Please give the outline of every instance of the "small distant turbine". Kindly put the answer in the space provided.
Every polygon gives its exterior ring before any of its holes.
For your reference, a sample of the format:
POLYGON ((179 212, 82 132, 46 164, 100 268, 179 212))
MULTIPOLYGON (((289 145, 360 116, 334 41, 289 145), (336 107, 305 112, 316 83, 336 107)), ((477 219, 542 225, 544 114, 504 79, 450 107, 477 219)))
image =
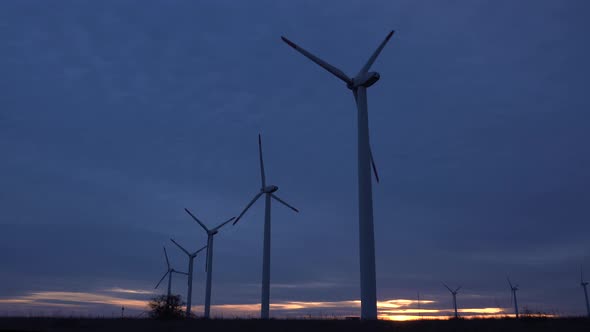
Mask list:
POLYGON ((270 290, 270 252, 271 212, 271 198, 272 198, 296 212, 300 212, 298 210, 274 194, 278 189, 278 187, 274 185, 267 185, 266 182, 261 143, 261 137, 259 133, 258 139, 261 176, 261 186, 260 190, 234 221, 234 226, 251 206, 264 194, 265 196, 265 211, 264 234, 263 257, 262 293, 261 298, 261 319, 269 319, 270 290))
POLYGON ((509 278, 507 278, 509 285, 511 289, 513 299, 515 308, 515 317, 518 318, 519 318, 519 314, 517 300, 516 292, 518 289, 519 291, 517 283, 516 285, 512 285, 512 284, 509 278))
POLYGON ((193 273, 193 264, 194 260, 198 253, 205 249, 208 246, 205 246, 198 250, 192 253, 189 252, 174 240, 170 239, 171 241, 187 255, 189 259, 188 276, 188 284, 187 297, 186 312, 187 318, 190 318, 192 302, 192 295, 193 273))
POLYGON ((453 290, 443 283, 443 284, 449 291, 452 295, 453 296, 454 314, 454 318, 457 319, 459 318, 458 313, 457 305, 456 296, 460 288, 461 290, 462 286, 457 287, 455 290, 453 290))
POLYGON ((583 287, 585 298, 587 313, 587 315, 590 319, 590 306, 588 296, 587 287, 589 283, 586 281, 585 280, 584 282, 582 266, 581 269, 581 274, 580 285, 583 287))
POLYGON ((421 314, 420 297, 420 293, 418 290, 417 295, 417 300, 418 310, 418 314, 421 318, 422 315, 421 314))
POLYGON ((212 275, 213 263, 213 243, 214 237, 223 226, 235 219, 235 216, 226 221, 220 224, 216 227, 211 229, 207 228, 200 220, 187 209, 185 207, 185 211, 204 229, 207 234, 207 253, 206 264, 205 269, 207 273, 206 286, 206 295, 204 313, 204 318, 208 319, 210 316, 211 292, 212 275))
POLYGON ((164 249, 163 247, 167 266, 167 270, 166 272, 160 280, 155 287, 156 290, 160 284, 164 279, 167 275, 168 277, 167 301, 168 302, 171 296, 172 276, 173 273, 188 275, 187 273, 175 270, 170 265, 165 246, 164 249))

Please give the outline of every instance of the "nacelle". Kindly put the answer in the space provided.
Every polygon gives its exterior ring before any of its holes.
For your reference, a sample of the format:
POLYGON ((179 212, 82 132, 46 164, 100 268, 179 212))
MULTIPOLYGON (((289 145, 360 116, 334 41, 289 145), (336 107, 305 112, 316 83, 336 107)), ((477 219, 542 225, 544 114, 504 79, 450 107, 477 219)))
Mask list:
POLYGON ((355 88, 361 86, 365 87, 369 87, 376 83, 380 78, 380 74, 376 72, 368 72, 364 74, 365 75, 355 77, 353 80, 353 86, 348 88, 355 88))
POLYGON ((264 193, 272 193, 277 191, 278 189, 278 187, 274 185, 270 185, 263 188, 263 190, 264 193))

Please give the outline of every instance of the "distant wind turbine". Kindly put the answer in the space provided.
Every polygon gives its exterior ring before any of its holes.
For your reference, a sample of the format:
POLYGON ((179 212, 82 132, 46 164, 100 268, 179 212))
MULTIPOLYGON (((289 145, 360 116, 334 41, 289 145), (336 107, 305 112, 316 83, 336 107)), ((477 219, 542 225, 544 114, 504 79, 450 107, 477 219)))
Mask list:
POLYGON ((581 276, 580 283, 583 288, 585 297, 586 307, 587 311, 587 315, 590 319, 590 306, 588 296, 587 287, 589 283, 586 281, 584 281, 583 274, 583 269, 581 266, 581 276))
POLYGON ((455 290, 453 290, 443 283, 443 284, 449 291, 452 295, 453 299, 454 313, 454 318, 457 319, 459 318, 458 313, 457 305, 456 296, 459 290, 462 286, 457 287, 455 290))
POLYGON ((176 270, 171 267, 170 264, 167 254, 166 248, 164 246, 164 252, 167 266, 167 270, 166 272, 160 280, 155 287, 156 290, 160 284, 164 279, 167 275, 168 277, 167 302, 168 301, 169 301, 171 296, 172 276, 173 273, 188 275, 187 273, 179 271, 176 270))
POLYGON ((271 198, 272 198, 296 212, 300 212, 297 209, 287 203, 276 195, 275 193, 279 188, 275 185, 267 185, 265 176, 260 133, 258 139, 261 176, 261 186, 260 190, 248 204, 236 219, 234 222, 234 226, 251 206, 265 193, 265 211, 264 234, 263 257, 262 289, 261 300, 261 319, 269 319, 270 289, 270 250, 271 240, 270 236, 271 230, 271 198))
POLYGON ((517 300, 516 291, 519 290, 517 283, 516 285, 514 285, 512 284, 509 278, 507 278, 509 285, 511 289, 513 301, 514 301, 515 311, 515 317, 518 318, 519 318, 519 314, 517 300))
POLYGON ((173 239, 169 239, 189 257, 188 283, 187 297, 186 312, 187 318, 190 318, 192 301, 192 295, 193 273, 193 264, 194 260, 198 253, 205 249, 208 246, 205 246, 198 250, 192 253, 189 252, 183 247, 179 244, 173 239))
POLYGON ((211 229, 207 228, 200 220, 187 209, 185 207, 185 211, 204 229, 207 234, 207 251, 206 266, 205 268, 207 273, 206 286, 206 295, 204 313, 204 318, 208 319, 210 316, 211 292, 212 275, 213 263, 213 243, 214 237, 223 226, 235 219, 235 216, 226 221, 220 224, 216 227, 211 229))
POLYGON ((420 300, 420 293, 418 290, 417 295, 417 299, 418 309, 418 313, 419 317, 422 317, 421 309, 420 300))
POLYGON ((300 53, 346 83, 347 88, 352 90, 357 105, 357 119, 358 179, 359 219, 360 274, 361 284, 361 319, 368 320, 377 320, 377 314, 376 275, 372 193, 371 170, 371 165, 378 183, 379 181, 370 145, 367 98, 367 89, 377 82, 380 78, 380 74, 376 72, 369 72, 371 67, 386 44, 395 32, 391 30, 356 76, 352 77, 347 76, 343 71, 333 66, 302 48, 285 37, 281 37, 283 41, 300 53))

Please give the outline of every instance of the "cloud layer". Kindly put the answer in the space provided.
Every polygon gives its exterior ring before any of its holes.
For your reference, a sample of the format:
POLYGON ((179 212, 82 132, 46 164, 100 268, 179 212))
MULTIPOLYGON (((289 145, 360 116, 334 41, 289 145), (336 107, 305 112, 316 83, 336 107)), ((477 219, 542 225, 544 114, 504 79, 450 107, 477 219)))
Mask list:
MULTIPOLYGON (((369 92, 371 139, 382 182, 374 187, 378 295, 380 300, 416 298, 417 292, 440 304, 449 299, 440 282, 465 286, 464 308, 510 308, 507 274, 522 286, 520 303, 534 311, 578 315, 585 312, 578 274, 581 264, 590 265, 588 209, 590 120, 586 87, 590 74, 586 1, 474 1, 444 5, 436 1, 263 2, 198 4, 187 1, 110 1, 4 1, 0 3, 0 73, 0 260, 2 264, 0 299, 13 299, 41 292, 94 293, 103 289, 151 289, 165 269, 162 247, 172 237, 194 251, 205 243, 205 234, 182 210, 189 207, 210 226, 237 214, 259 187, 256 134, 263 133, 268 181, 279 186, 281 196, 301 210, 300 215, 279 206, 273 207, 272 262, 273 304, 339 302, 359 298, 355 143, 356 118, 352 95, 340 82, 280 42, 283 34, 349 73, 355 73, 390 29, 398 31, 373 67, 383 77, 369 92)), ((258 303, 262 245, 262 206, 257 204, 240 224, 224 228, 216 238, 213 301, 215 305, 258 303)), ((204 259, 197 257, 194 299, 204 298, 204 259)), ((170 247, 174 267, 187 266, 183 254, 170 247)), ((185 280, 176 279, 174 291, 185 294, 185 280)))

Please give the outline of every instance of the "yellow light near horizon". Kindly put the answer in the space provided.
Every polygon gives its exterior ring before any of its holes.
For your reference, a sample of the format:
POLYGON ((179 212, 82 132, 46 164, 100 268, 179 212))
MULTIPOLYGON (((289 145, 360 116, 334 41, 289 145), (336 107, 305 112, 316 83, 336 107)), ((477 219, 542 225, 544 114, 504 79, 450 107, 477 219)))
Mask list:
POLYGON ((392 310, 386 309, 388 310, 378 310, 380 314, 381 313, 388 314, 407 313, 437 313, 442 312, 441 310, 437 309, 402 309, 392 310))
POLYGON ((458 312, 466 313, 485 314, 495 314, 502 313, 504 309, 498 308, 464 308, 462 309, 458 309, 458 312))
POLYGON ((378 318, 383 320, 398 321, 403 321, 424 320, 445 320, 449 318, 445 316, 418 315, 378 315, 378 318))

